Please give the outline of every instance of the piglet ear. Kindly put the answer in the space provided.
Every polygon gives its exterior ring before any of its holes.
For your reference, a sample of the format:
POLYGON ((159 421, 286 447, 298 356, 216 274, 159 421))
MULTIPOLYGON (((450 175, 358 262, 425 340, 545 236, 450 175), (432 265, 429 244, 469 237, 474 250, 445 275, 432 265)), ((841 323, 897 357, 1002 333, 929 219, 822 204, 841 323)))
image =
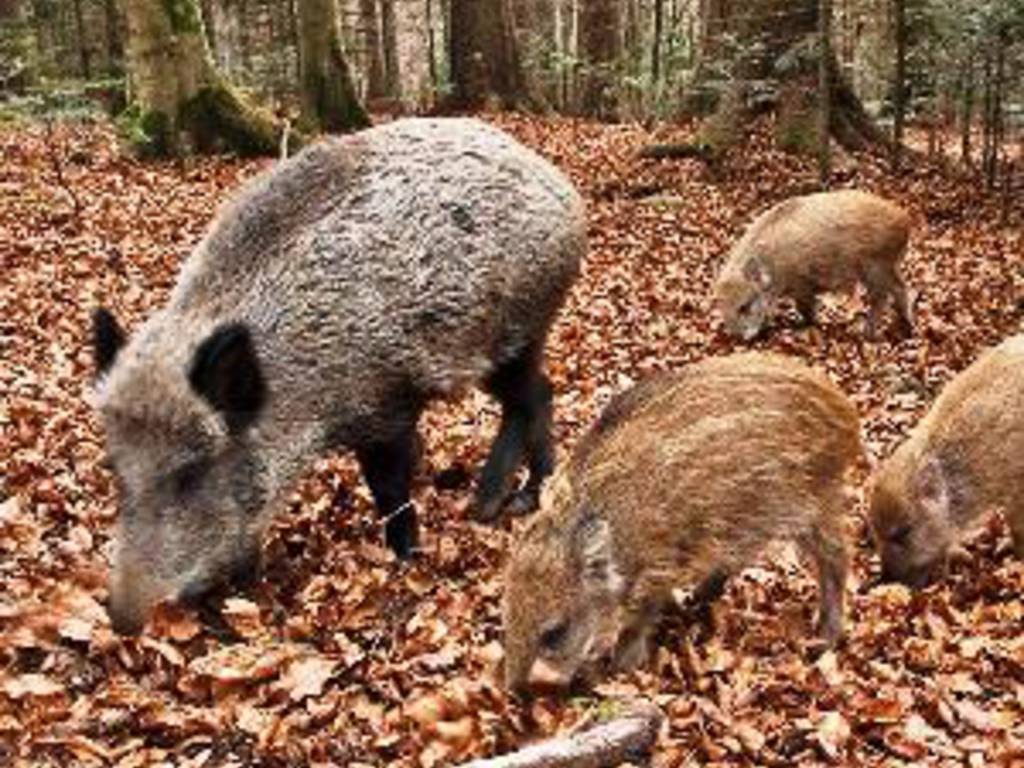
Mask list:
POLYGON ((743 272, 746 277, 761 288, 767 288, 771 282, 771 276, 763 258, 758 255, 751 256, 744 266, 743 272))
POLYGON ((605 592, 618 593, 622 585, 622 579, 615 563, 613 549, 613 533, 609 522, 603 517, 591 512, 586 512, 578 525, 575 536, 582 567, 583 579, 587 588, 605 592))
POLYGON ((919 502, 928 513, 942 517, 950 516, 951 496, 947 475, 941 462, 936 457, 927 460, 920 470, 916 479, 916 489, 919 502))
POLYGON ((124 333, 113 314, 105 308, 101 307, 94 311, 92 318, 92 342, 95 368, 97 376, 105 374, 113 364, 120 349, 124 346, 126 337, 124 333))
POLYGON ((249 329, 244 324, 234 323, 220 326, 200 344, 194 356, 188 376, 193 390, 224 416, 230 431, 237 432, 249 426, 254 422, 265 402, 266 387, 249 329))

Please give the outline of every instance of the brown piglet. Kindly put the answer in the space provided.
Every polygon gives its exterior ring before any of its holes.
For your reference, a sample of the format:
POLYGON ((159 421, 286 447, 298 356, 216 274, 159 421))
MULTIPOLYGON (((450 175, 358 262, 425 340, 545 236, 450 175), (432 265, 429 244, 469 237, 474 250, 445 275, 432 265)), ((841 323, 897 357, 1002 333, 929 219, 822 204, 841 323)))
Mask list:
POLYGON ((922 587, 944 572, 949 549, 987 511, 1001 508, 1008 517, 1017 556, 1024 557, 1024 335, 1017 335, 990 350, 949 383, 912 434, 876 472, 870 507, 870 522, 882 558, 882 579, 922 587))
POLYGON ((593 682, 609 667, 625 670, 644 661, 649 632, 676 588, 694 587, 697 600, 711 600, 721 592, 728 577, 751 565, 771 541, 795 540, 814 562, 819 576, 820 630, 826 645, 841 639, 847 559, 842 522, 846 502, 845 475, 862 454, 858 416, 847 398, 827 377, 790 358, 756 352, 705 360, 676 373, 659 375, 616 397, 543 489, 540 513, 520 533, 505 575, 504 614, 507 683, 515 690, 593 682))

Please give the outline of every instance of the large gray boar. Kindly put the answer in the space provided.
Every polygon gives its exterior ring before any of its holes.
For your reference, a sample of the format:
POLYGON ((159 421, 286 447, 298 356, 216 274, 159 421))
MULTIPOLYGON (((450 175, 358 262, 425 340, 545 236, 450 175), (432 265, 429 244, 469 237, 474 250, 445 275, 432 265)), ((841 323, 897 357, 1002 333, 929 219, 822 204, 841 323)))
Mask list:
POLYGON ((949 549, 987 511, 1003 509, 1013 534, 1016 555, 1024 559, 1024 335, 1017 335, 989 351, 949 383, 914 432, 876 472, 870 508, 871 525, 881 555, 883 580, 894 580, 921 587, 943 573, 949 549))
POLYGON ((516 691, 538 686, 566 687, 576 681, 594 682, 607 667, 628 668, 644 660, 649 633, 675 588, 694 587, 698 605, 719 596, 728 577, 751 565, 772 540, 796 540, 815 563, 819 578, 820 629, 826 644, 834 644, 842 634, 847 560, 842 521, 846 506, 845 474, 862 455, 858 417, 851 403, 827 377, 794 360, 775 355, 752 353, 703 361, 676 373, 657 376, 615 398, 580 442, 571 459, 546 482, 540 509, 517 539, 506 573, 504 589, 505 669, 507 684, 516 691))
POLYGON ((502 403, 502 422, 479 483, 477 515, 492 520, 510 498, 515 472, 525 460, 531 473, 520 501, 530 507, 551 467, 551 390, 541 365, 547 331, 577 272, 586 245, 583 206, 571 183, 551 165, 498 130, 471 119, 410 119, 315 145, 247 185, 219 216, 185 264, 167 305, 148 320, 128 343, 111 314, 100 309, 94 323, 99 408, 121 497, 117 548, 111 576, 110 611, 117 630, 137 631, 155 600, 195 597, 228 578, 251 571, 274 503, 312 459, 342 446, 354 449, 385 524, 386 541, 400 557, 407 557, 417 544, 416 514, 409 500, 418 418, 425 403, 479 382, 502 403))
POLYGON ((790 198, 757 217, 733 248, 715 284, 715 294, 728 333, 748 341, 761 333, 774 300, 784 297, 793 299, 806 324, 814 323, 817 295, 822 292, 849 291, 859 282, 866 287, 869 303, 867 335, 875 338, 881 314, 890 298, 895 306, 900 334, 909 335, 913 330, 905 285, 898 271, 909 241, 910 219, 900 207, 871 194, 851 189, 790 198))

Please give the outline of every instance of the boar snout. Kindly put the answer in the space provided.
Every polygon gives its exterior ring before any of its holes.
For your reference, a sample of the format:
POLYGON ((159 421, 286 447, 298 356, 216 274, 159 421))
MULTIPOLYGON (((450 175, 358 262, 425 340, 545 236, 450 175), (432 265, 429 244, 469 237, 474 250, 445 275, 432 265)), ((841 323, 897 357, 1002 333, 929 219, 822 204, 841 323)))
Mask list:
POLYGON ((114 566, 110 579, 110 592, 108 606, 108 611, 113 629, 121 635, 137 635, 142 631, 152 605, 170 595, 170 590, 157 583, 142 569, 133 565, 119 563, 114 566))
POLYGON ((900 583, 914 589, 923 589, 937 580, 943 575, 945 568, 945 559, 919 564, 910 563, 903 559, 883 556, 881 575, 879 581, 883 584, 900 583))

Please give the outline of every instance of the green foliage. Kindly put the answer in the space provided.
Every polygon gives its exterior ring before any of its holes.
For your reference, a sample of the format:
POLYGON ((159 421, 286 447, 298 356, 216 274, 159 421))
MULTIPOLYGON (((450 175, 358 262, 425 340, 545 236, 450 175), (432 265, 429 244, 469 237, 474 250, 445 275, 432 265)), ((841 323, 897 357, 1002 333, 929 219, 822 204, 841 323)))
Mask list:
POLYGON ((123 111, 116 121, 117 126, 122 137, 134 153, 142 157, 154 157, 165 156, 171 153, 173 135, 171 118, 163 112, 143 110, 138 104, 133 104, 123 111))
POLYGON ((172 29, 177 34, 194 34, 202 31, 202 21, 196 0, 162 0, 163 7, 172 29))

